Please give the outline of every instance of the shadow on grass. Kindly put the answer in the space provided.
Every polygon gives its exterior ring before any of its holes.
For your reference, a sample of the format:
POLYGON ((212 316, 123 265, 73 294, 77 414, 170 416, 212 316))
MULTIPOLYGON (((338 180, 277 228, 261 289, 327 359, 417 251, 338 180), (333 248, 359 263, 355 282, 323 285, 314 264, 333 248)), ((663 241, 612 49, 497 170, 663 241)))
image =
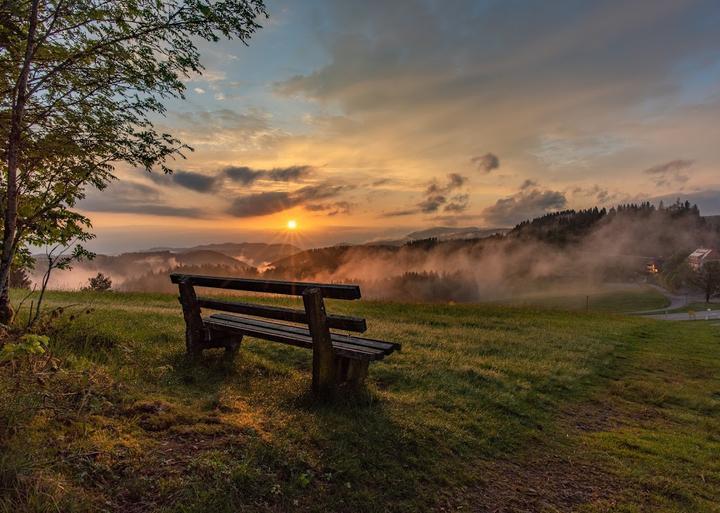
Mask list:
MULTIPOLYGON (((430 446, 420 447, 415 437, 393 419, 385 402, 372 387, 340 387, 331 397, 315 398, 310 389, 310 352, 295 349, 279 350, 253 342, 250 348, 244 346, 233 362, 226 359, 222 351, 205 351, 201 358, 191 360, 181 352, 166 354, 164 361, 174 369, 166 387, 168 393, 199 399, 211 412, 218 412, 222 423, 237 420, 253 426, 220 434, 215 432, 212 444, 205 436, 192 436, 186 448, 191 461, 183 477, 183 487, 175 491, 172 503, 165 506, 168 511, 211 511, 312 510, 324 503, 330 510, 367 511, 384 511, 388 503, 411 503, 423 496, 422 477, 428 466, 440 465, 442 456, 430 446)), ((149 497, 141 495, 123 506, 129 510, 149 497)))

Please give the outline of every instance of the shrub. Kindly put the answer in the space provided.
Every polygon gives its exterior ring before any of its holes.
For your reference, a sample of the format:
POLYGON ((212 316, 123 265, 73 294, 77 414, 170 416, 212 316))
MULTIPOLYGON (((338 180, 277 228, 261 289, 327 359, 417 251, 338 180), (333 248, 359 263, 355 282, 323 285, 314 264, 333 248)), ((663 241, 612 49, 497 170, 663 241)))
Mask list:
POLYGON ((83 290, 92 291, 96 291, 101 292, 110 290, 112 286, 112 281, 110 277, 106 276, 102 273, 98 273, 95 277, 88 278, 88 286, 83 288, 83 290))

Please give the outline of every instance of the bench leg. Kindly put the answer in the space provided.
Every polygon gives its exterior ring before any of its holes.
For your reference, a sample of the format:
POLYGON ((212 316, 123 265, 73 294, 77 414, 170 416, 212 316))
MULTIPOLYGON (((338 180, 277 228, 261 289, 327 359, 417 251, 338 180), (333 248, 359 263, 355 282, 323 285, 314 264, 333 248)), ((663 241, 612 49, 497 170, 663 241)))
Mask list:
POLYGON ((231 334, 209 329, 208 339, 203 348, 225 348, 225 355, 226 359, 232 360, 239 351, 243 337, 243 334, 231 334))
POLYGON ((198 333, 194 330, 188 327, 186 330, 185 338, 186 340, 186 351, 189 356, 194 359, 201 356, 203 348, 203 340, 199 340, 198 333))
POLYGON ((341 357, 337 357, 335 360, 337 381, 340 383, 344 383, 356 387, 361 385, 365 380, 368 374, 368 370, 369 362, 366 360, 360 360, 341 357))
POLYGON ((226 343, 225 348, 225 357, 230 360, 234 359, 235 355, 239 352, 243 336, 239 335, 226 343))

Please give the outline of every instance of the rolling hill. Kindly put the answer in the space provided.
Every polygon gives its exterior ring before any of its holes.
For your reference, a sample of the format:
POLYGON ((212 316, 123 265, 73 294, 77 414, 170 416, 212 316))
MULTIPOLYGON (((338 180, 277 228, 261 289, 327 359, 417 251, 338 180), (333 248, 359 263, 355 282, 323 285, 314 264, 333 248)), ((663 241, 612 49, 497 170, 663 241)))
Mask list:
POLYGON ((166 251, 176 254, 184 254, 202 251, 209 251, 222 254, 243 262, 253 267, 261 267, 270 262, 284 258, 293 254, 301 252, 301 249, 291 244, 269 243, 253 243, 243 242, 239 243, 228 242, 224 243, 206 244, 185 248, 151 248, 149 252, 166 251))

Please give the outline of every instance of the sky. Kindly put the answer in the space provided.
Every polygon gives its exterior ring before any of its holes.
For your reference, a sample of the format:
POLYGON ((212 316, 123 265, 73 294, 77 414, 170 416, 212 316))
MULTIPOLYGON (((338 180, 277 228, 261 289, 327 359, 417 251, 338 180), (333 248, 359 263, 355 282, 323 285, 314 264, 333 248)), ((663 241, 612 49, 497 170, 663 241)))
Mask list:
POLYGON ((89 247, 108 254, 159 246, 188 246, 206 242, 289 241, 304 247, 363 242, 436 226, 509 227, 525 219, 559 210, 680 197, 698 203, 703 214, 720 214, 720 2, 714 0, 523 1, 519 0, 365 0, 267 0, 269 17, 247 46, 237 41, 199 42, 205 73, 186 79, 186 99, 167 102, 167 114, 155 123, 195 149, 172 163, 172 176, 117 166, 117 179, 106 191, 90 191, 79 207, 92 221, 97 238, 89 247), (299 227, 290 234, 286 223, 293 218, 299 227))

